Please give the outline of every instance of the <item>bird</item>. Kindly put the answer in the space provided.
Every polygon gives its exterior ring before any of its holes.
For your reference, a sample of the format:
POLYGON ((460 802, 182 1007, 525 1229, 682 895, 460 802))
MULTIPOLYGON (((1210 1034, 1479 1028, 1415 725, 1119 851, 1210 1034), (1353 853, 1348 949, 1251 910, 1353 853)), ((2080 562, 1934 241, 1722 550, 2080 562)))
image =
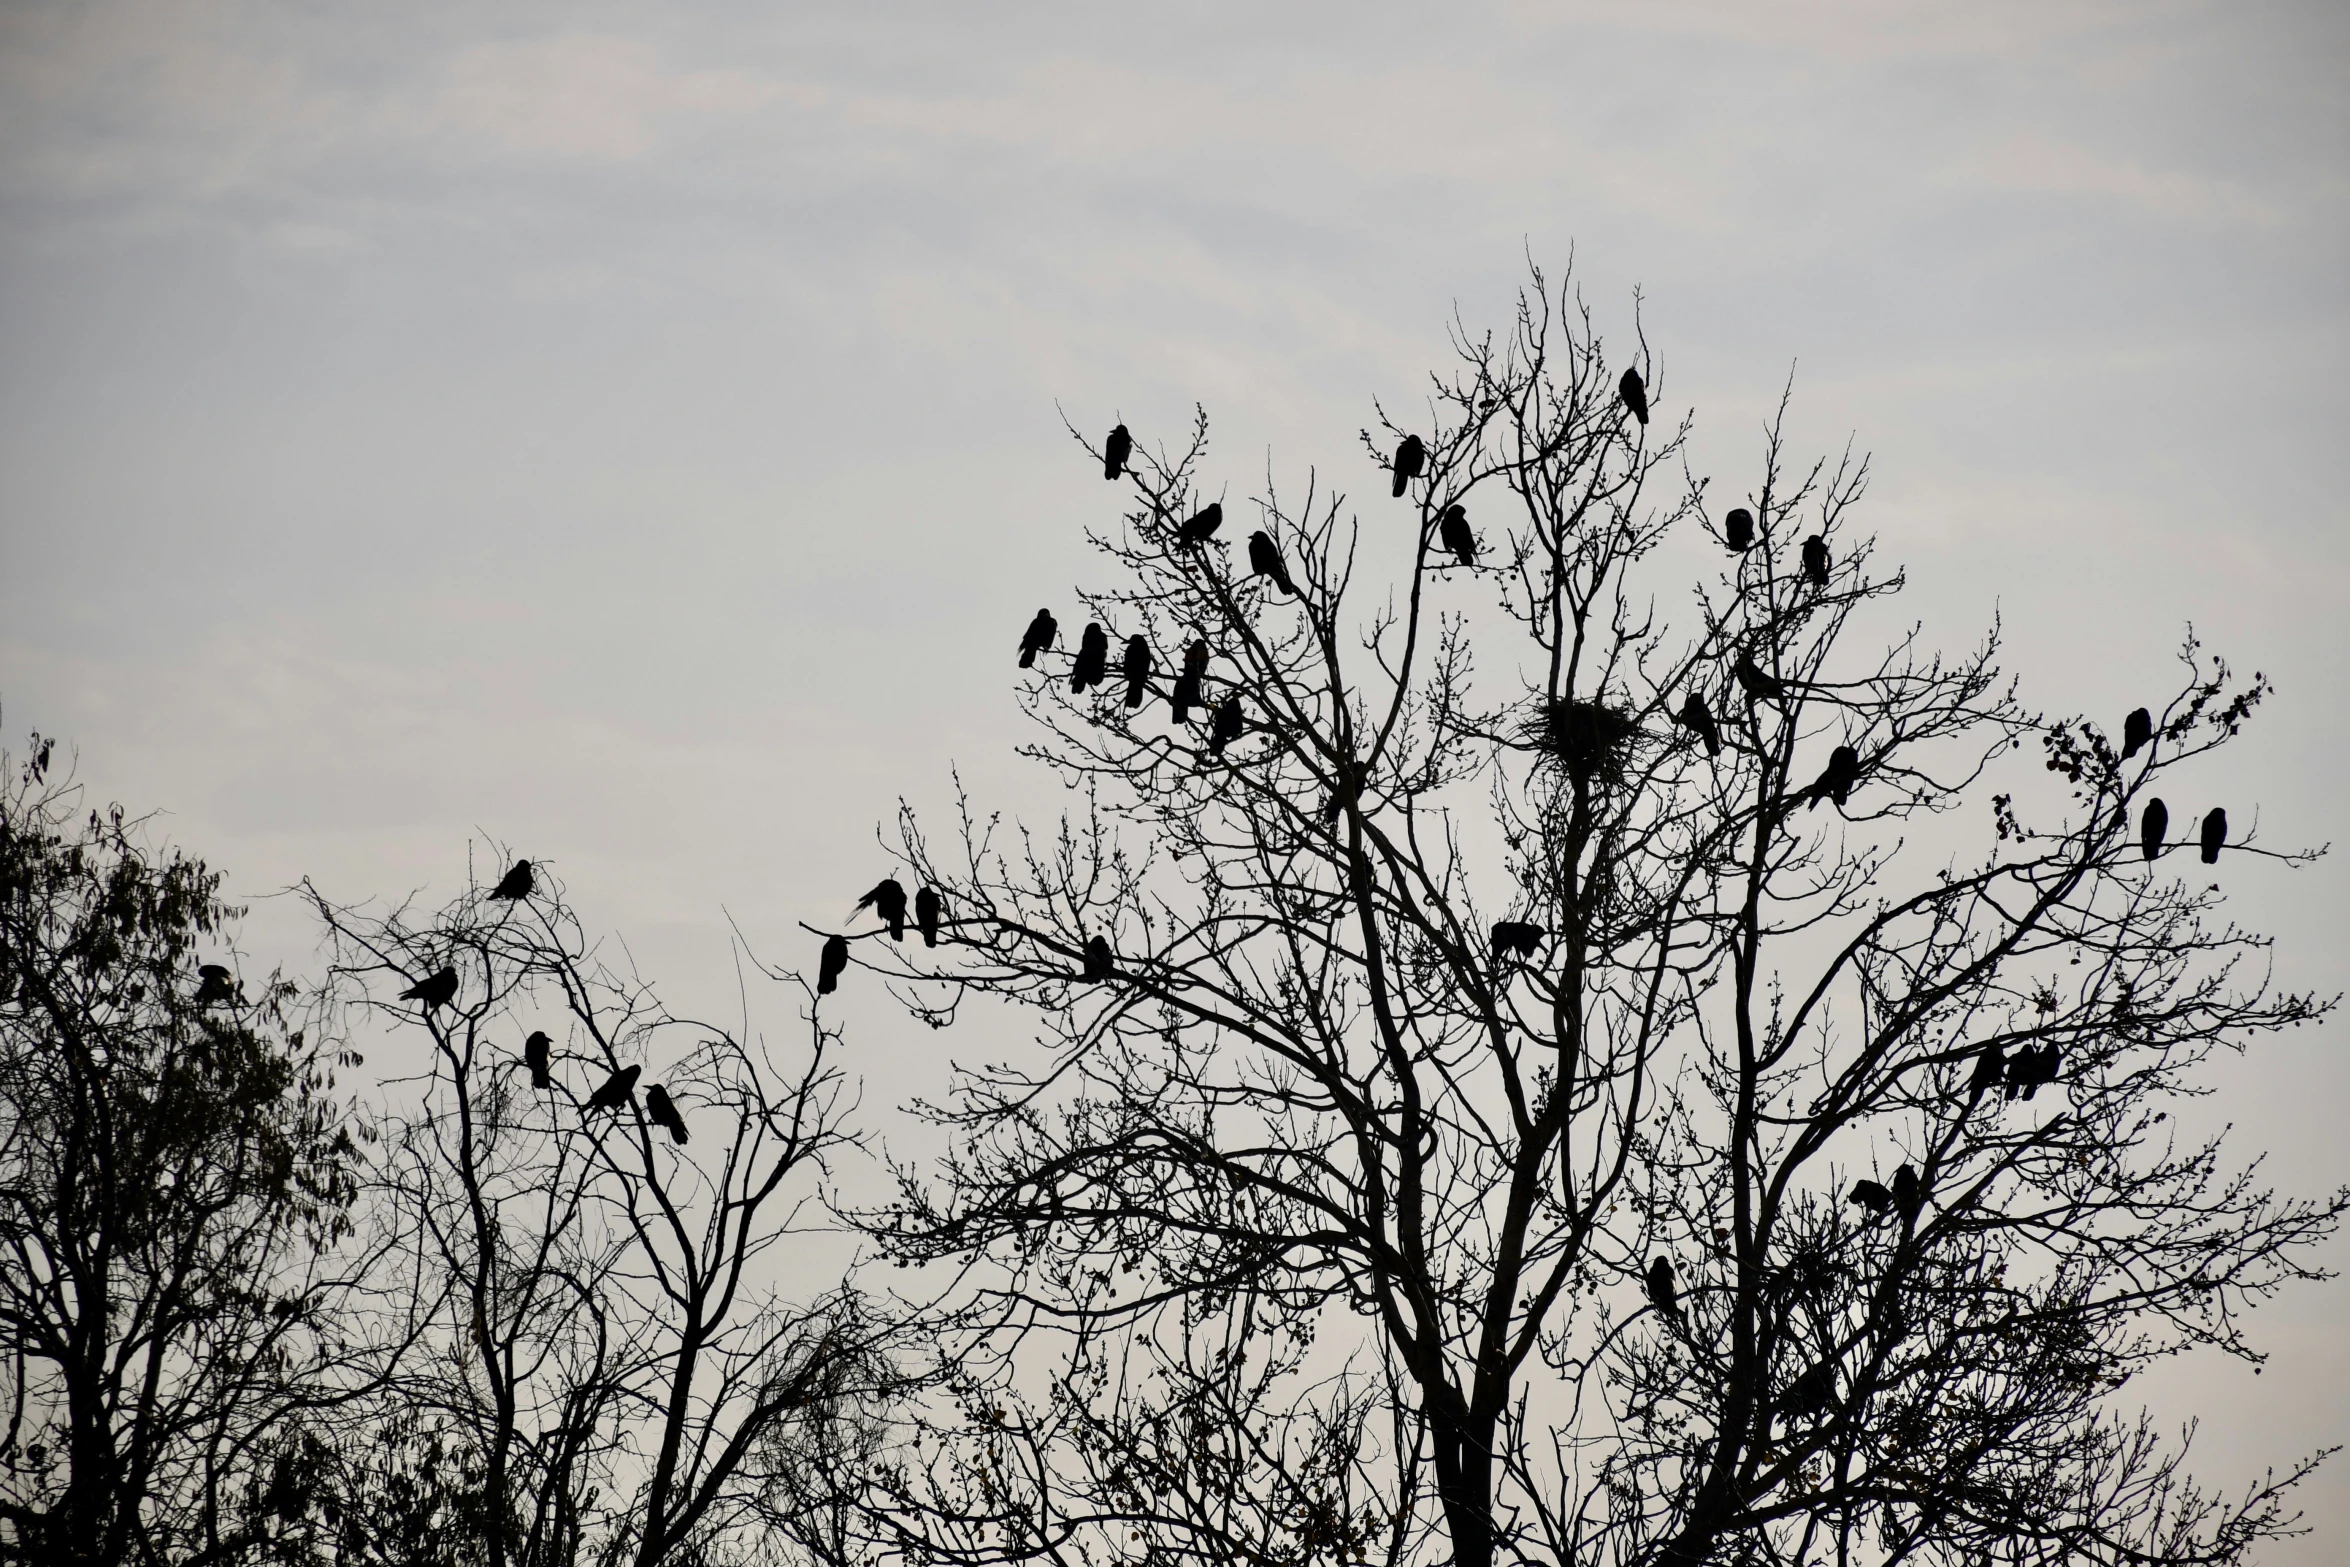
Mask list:
POLYGON ((1107 635, 1098 622, 1089 622, 1082 636, 1079 650, 1071 671, 1071 693, 1080 693, 1103 682, 1106 672, 1108 645, 1107 635))
POLYGON ((641 1065, 630 1065, 611 1074, 603 1085, 590 1097, 586 1108, 590 1111, 615 1110, 629 1101, 642 1070, 641 1065))
POLYGON ((508 870, 488 896, 493 899, 513 901, 528 898, 536 885, 532 863, 527 859, 520 859, 508 870))
POLYGON ((1882 1216, 1892 1208, 1893 1196, 1884 1185, 1872 1179, 1863 1179, 1856 1182, 1848 1196, 1848 1200, 1864 1207, 1873 1215, 1882 1216))
POLYGON ((1268 533, 1260 530, 1252 534, 1249 541, 1249 553, 1252 567, 1256 575, 1271 578, 1284 592, 1293 597, 1298 596, 1298 590, 1292 580, 1277 546, 1268 533))
POLYGON ((1645 427, 1649 421, 1649 407, 1644 383, 1636 369, 1627 369, 1619 382, 1619 396, 1641 426, 1645 427))
POLYGON ((1057 634, 1057 622, 1048 608, 1040 608, 1024 634, 1020 646, 1019 668, 1032 668, 1036 654, 1050 648, 1057 634))
POLYGON ((1112 953, 1106 938, 1097 934, 1087 940, 1084 949, 1083 979, 1088 982, 1100 982, 1110 980, 1114 974, 1112 953))
POLYGON ((2029 1078, 2023 1087, 2022 1098, 2027 1101, 2033 1098, 2038 1086, 2054 1083, 2058 1078, 2060 1062, 2060 1047, 2052 1040, 2042 1046, 2038 1052, 2029 1078))
POLYGON ((1825 1410, 1833 1401, 1835 1393, 1835 1362, 1822 1360, 1797 1377, 1782 1393, 1778 1402, 1778 1410, 1784 1417, 1799 1418, 1813 1416, 1825 1410))
POLYGON ((1815 534, 1804 540, 1801 549, 1803 573, 1807 580, 1816 587, 1825 589, 1829 584, 1829 550, 1824 536, 1815 534))
POLYGON ((2215 807, 2203 817, 2200 833, 2200 857, 2203 864, 2215 864, 2227 837, 2227 817, 2224 808, 2215 807))
POLYGON ((1151 648, 1145 636, 1137 634, 1128 639, 1123 657, 1122 671, 1127 683, 1125 706, 1131 710, 1140 708, 1145 698, 1147 684, 1152 668, 1151 648))
POLYGON ((1660 1255, 1653 1259, 1647 1271, 1645 1282, 1648 1299, 1661 1313, 1678 1318, 1681 1310, 1677 1297, 1673 1266, 1669 1258, 1660 1255))
POLYGON ((1905 1163, 1897 1168, 1892 1185, 1892 1199, 1903 1218, 1905 1226, 1914 1227, 1923 1203, 1923 1192, 1917 1172, 1911 1165, 1905 1163))
POLYGON ((647 1111, 651 1120, 668 1131, 674 1143, 682 1145, 688 1142, 688 1133, 680 1113, 663 1087, 655 1083, 648 1088, 646 1096, 647 1111))
POLYGON ((1805 791, 1809 798, 1809 806, 1815 807, 1823 797, 1832 799, 1840 808, 1846 804, 1851 788, 1859 777, 1860 763, 1858 753, 1853 747, 1840 745, 1833 750, 1829 762, 1818 779, 1805 791))
POLYGON ((1532 959, 1548 934, 1541 925, 1519 921, 1500 921, 1491 928, 1491 957, 1496 964, 1506 955, 1514 952, 1523 958, 1532 959))
POLYGON ((888 923, 893 940, 903 942, 907 910, 907 897, 904 887, 893 877, 887 877, 857 902, 855 913, 871 907, 888 923))
POLYGON ((1336 826, 1347 803, 1359 800, 1370 771, 1369 763, 1361 760, 1349 760, 1340 771, 1340 781, 1332 790, 1324 808, 1323 817, 1326 824, 1336 826))
POLYGON ((225 966, 217 964, 201 964, 198 969, 200 981, 194 1000, 196 1006, 206 1006, 219 1002, 234 1000, 235 991, 231 971, 225 966))
POLYGON ((1192 707, 1205 705, 1202 690, 1210 650, 1204 640, 1195 640, 1186 651, 1183 670, 1175 682, 1171 697, 1174 721, 1181 723, 1187 721, 1192 707))
POLYGON ((459 984, 458 975, 453 966, 445 966, 437 972, 400 993, 396 999, 413 999, 421 1001, 427 1011, 450 1004, 454 1000, 459 984))
POLYGON ((1751 548, 1755 538, 1755 519, 1748 509, 1741 507, 1729 510, 1724 519, 1724 530, 1727 546, 1734 551, 1743 552, 1751 548))
POLYGON ((1178 528, 1177 545, 1184 547, 1194 547, 1204 544, 1220 527, 1224 515, 1220 502, 1211 502, 1178 528))
POLYGON ((821 950, 818 989, 819 995, 834 993, 849 961, 849 947, 845 937, 835 934, 827 938, 821 950))
POLYGON ((1701 694, 1691 689, 1676 717, 1678 722, 1695 733, 1703 742, 1709 756, 1718 757, 1721 750, 1720 735, 1712 714, 1701 694))
POLYGON ((2119 759, 2126 761, 2154 739, 2152 716, 2147 708, 2141 707, 2131 711, 2125 718, 2124 733, 2124 746, 2119 759))
POLYGON ((1752 703, 1765 700, 1780 701, 1785 697, 1785 686, 1782 681, 1760 668, 1753 660, 1750 653, 1742 649, 1733 665, 1733 674, 1752 703))
POLYGON ((1240 737, 1245 727, 1245 718, 1240 695, 1236 692, 1226 698, 1215 710, 1211 728, 1210 753, 1220 756, 1231 741, 1240 737))
POLYGON ((526 1039, 523 1049, 524 1061, 531 1074, 532 1087, 542 1090, 552 1087, 551 1066, 551 1038, 543 1031, 533 1031, 526 1039))
POLYGON ((2164 801, 2157 797, 2150 799, 2142 814, 2140 828, 2140 843, 2144 859, 2150 862, 2156 859, 2163 850, 2168 824, 2168 811, 2164 801))
POLYGON ((1456 502, 1446 507, 1440 516, 1438 526, 1439 539, 1445 549, 1451 552, 1462 567, 1473 567, 1478 553, 1477 542, 1468 525, 1465 507, 1456 502))
POLYGON ((943 900, 935 888, 925 885, 915 895, 915 913, 916 923, 926 947, 935 947, 943 913, 943 900))
POLYGON ((1114 481, 1122 475, 1131 454, 1132 440, 1128 428, 1121 422, 1113 427, 1106 440, 1104 452, 1104 479, 1114 481))
POLYGON ((1400 499, 1405 493, 1407 482, 1420 476, 1425 462, 1425 447, 1417 434, 1407 434, 1397 448, 1393 463, 1392 496, 1400 499))
POLYGON ((1979 1054, 1969 1083, 1968 1100, 1970 1105, 1980 1098, 1984 1092, 2000 1084, 2006 1068, 2004 1047, 1998 1041, 1991 1041, 1979 1054))
POLYGON ((2036 1046, 2024 1045, 2006 1060, 2004 1099, 2010 1102, 2024 1097, 2026 1087, 2036 1087, 2036 1074, 2039 1064, 2039 1054, 2036 1046))

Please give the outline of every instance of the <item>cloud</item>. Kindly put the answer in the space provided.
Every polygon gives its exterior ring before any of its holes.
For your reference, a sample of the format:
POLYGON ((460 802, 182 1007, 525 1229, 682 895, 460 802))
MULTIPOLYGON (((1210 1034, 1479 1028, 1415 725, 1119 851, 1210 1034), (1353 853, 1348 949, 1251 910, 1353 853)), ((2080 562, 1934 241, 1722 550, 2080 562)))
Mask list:
POLYGON ((486 142, 507 153, 598 161, 633 161, 655 151, 675 134, 711 120, 751 114, 785 94, 784 85, 737 69, 677 69, 645 43, 610 35, 571 34, 540 39, 480 44, 461 51, 445 68, 441 85, 422 107, 393 110, 393 120, 407 128, 486 142))

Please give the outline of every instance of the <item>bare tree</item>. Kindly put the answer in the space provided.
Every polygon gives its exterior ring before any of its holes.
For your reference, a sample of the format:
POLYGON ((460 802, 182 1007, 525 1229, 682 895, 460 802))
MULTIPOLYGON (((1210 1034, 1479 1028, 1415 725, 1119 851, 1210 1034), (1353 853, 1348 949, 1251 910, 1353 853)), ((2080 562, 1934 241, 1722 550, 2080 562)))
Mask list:
MULTIPOLYGON (((1026 1008, 1044 1035, 1036 1052, 961 1074, 934 1115, 954 1152, 867 1222, 903 1261, 984 1260, 961 1395, 882 1487, 883 1531, 945 1560, 1650 1561, 2234 1562, 2293 1523, 2286 1492, 2313 1459, 2227 1499, 2201 1491, 2120 1391, 2152 1359, 2195 1344, 2250 1358, 2243 1312, 2311 1264, 2347 1198, 2279 1199, 2168 1118, 2218 1052, 2321 1017, 2332 1003, 2271 987, 2264 939, 2219 919, 2220 892, 2175 835, 2141 846, 2148 801, 2226 780, 2218 755, 2267 692, 2187 646, 2182 679, 2127 757, 2096 724, 2030 713, 1997 668, 1998 635, 1953 658, 1878 626, 1901 585, 1855 526, 1865 460, 1790 465, 1776 419, 1743 496, 1689 473, 1648 346, 1612 362, 1572 289, 1536 275, 1507 333, 1467 335, 1415 430, 1384 414, 1364 445, 1385 472, 1359 529, 1340 494, 1265 492, 1248 548, 1208 528, 1205 415, 1184 444, 1131 459, 1132 509, 1094 538, 1112 582, 1081 601, 1113 646, 1140 635, 1149 673, 1072 692, 1070 655, 1041 653, 1022 687, 1037 757, 1087 804, 1042 836, 963 804, 948 848, 901 815, 905 873, 946 900, 940 947, 858 937, 855 960, 941 1027, 974 995, 1026 1008), (1204 1407, 1247 1452, 1217 1466, 1148 1456, 1204 1407), (1265 1359, 1198 1353, 1200 1327, 1274 1310, 1265 1359), (1301 1515, 1302 1455, 1338 1439, 1301 1515)), ((2252 832, 2224 845, 2227 865, 2279 859, 2252 832)))

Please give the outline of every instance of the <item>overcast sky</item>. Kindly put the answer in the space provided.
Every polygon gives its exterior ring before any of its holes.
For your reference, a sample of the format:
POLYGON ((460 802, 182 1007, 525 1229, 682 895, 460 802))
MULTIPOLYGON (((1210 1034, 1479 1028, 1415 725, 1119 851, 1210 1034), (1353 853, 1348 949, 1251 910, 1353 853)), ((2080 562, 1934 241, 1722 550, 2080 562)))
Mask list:
MULTIPOLYGON (((449 893, 479 832, 548 860, 682 1011, 730 1008, 726 915, 780 957, 878 874, 872 830, 900 793, 936 803, 951 761, 996 798, 1052 803, 1015 761, 1010 647, 1035 604, 1068 596, 1107 494, 1058 421, 1172 438, 1202 401, 1233 491, 1314 465, 1357 490, 1378 482, 1354 443, 1374 399, 1415 407, 1450 321, 1501 325, 1528 257, 1576 269, 1606 331, 1628 336, 1636 285, 1667 415, 1695 412, 1694 466, 1746 487, 1764 414, 1792 369, 1800 440, 1876 454, 1867 514, 1933 638, 1961 644, 1999 612, 2030 704, 2104 719, 2168 690, 2184 628, 2280 690, 2231 761, 2227 804, 2277 845, 2329 840, 2344 766, 2350 350, 2350 6, 2128 3, 1167 6, 36 5, 0 10, 0 726, 62 735, 97 793, 148 809, 255 895, 311 874, 334 894, 449 893)), ((2226 1483, 2350 1433, 2350 1287, 2285 1296, 2256 1331, 2276 1357, 2266 1374, 2192 1362, 2153 1388, 2166 1414, 2207 1416, 2204 1474, 2226 1483)), ((2348 1029, 2271 1044, 2220 1082, 2220 1107, 2290 1186, 2350 1178, 2348 1029)), ((2298 875, 2248 867, 2229 884, 2244 919, 2280 933, 2279 976, 2331 992, 2349 982, 2350 887, 2338 858, 2298 875)), ((877 1001, 851 1019, 884 1106, 941 1051, 877 1001)), ((2350 1536, 2350 1475, 2339 1465, 2308 1493, 2318 1535, 2275 1561, 2335 1561, 2350 1536)), ((255 916, 256 960, 308 961, 308 935, 282 901, 255 916)))

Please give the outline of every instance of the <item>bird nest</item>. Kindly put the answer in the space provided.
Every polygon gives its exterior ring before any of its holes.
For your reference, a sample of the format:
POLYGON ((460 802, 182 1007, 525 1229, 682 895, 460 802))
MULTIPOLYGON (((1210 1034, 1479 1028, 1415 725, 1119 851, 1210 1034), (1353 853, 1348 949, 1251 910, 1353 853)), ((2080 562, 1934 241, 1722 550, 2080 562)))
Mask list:
POLYGON ((1523 738, 1543 755, 1559 764, 1579 783, 1619 781, 1638 726, 1627 712, 1603 703, 1566 698, 1544 701, 1526 723, 1523 738))

